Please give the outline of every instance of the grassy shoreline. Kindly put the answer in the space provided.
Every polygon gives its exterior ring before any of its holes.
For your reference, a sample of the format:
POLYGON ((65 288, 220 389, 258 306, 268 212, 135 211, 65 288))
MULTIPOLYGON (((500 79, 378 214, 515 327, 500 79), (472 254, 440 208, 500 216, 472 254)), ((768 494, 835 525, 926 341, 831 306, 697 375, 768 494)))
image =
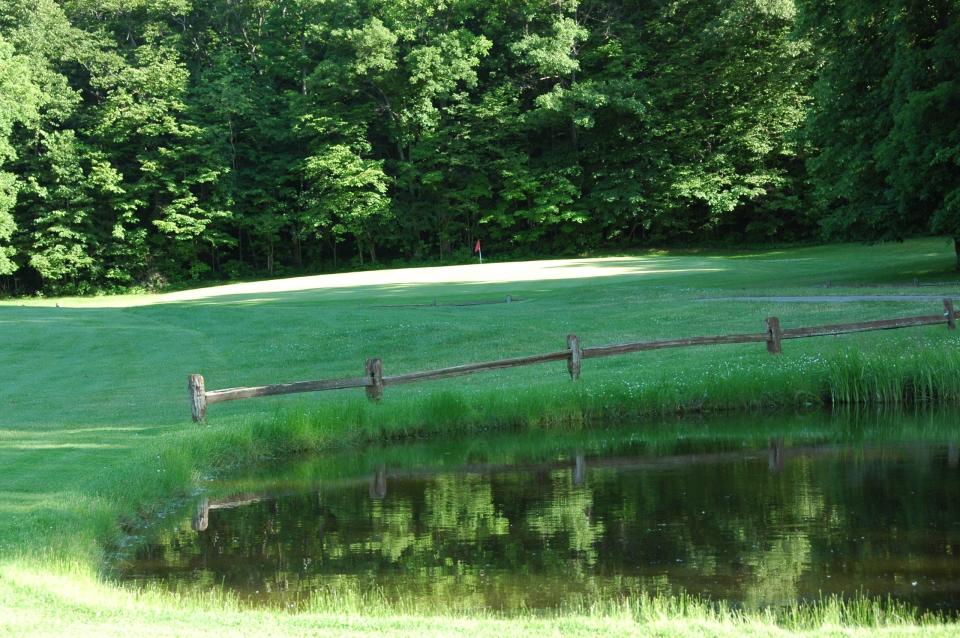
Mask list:
MULTIPOLYGON (((291 423, 288 415, 280 414, 270 428, 259 422, 225 425, 177 433, 117 469, 130 480, 93 488, 99 498, 83 504, 103 525, 74 523, 69 540, 93 540, 84 559, 83 550, 71 542, 53 551, 10 557, 0 561, 0 630, 15 635, 123 635, 133 627, 148 634, 197 635, 215 630, 236 635, 411 635, 416 634, 441 635, 468 630, 483 635, 526 635, 529 631, 567 635, 634 635, 638 632, 667 636, 708 635, 841 635, 953 635, 959 629, 955 619, 915 612, 909 605, 872 598, 828 599, 781 609, 746 612, 686 595, 662 595, 620 600, 597 600, 557 610, 516 615, 480 611, 437 608, 424 601, 397 602, 363 592, 335 591, 315 598, 298 613, 246 607, 228 593, 216 590, 201 592, 167 592, 155 587, 140 588, 103 581, 104 550, 123 535, 114 522, 125 519, 128 531, 136 531, 131 525, 146 524, 167 508, 174 496, 186 497, 200 478, 290 453, 284 424, 291 423), (159 481, 148 471, 163 468, 159 481), (138 508, 135 523, 128 514, 138 508)), ((855 440, 914 440, 925 437, 943 438, 953 431, 936 412, 900 427, 895 412, 886 420, 867 415, 868 429, 851 434, 855 440)), ((689 438, 691 424, 683 418, 672 423, 650 422, 658 428, 638 435, 669 444, 681 430, 689 438)), ((830 434, 820 428, 787 430, 792 441, 819 440, 830 434)), ((331 431, 314 442, 314 452, 348 447, 331 431)), ((762 428, 747 426, 746 432, 730 431, 731 440, 742 441, 765 436, 762 428)), ((568 428, 571 436, 593 436, 597 430, 568 428)), ((717 435, 716 430, 702 434, 706 440, 717 435)), ((65 528, 56 535, 67 540, 65 528)))
MULTIPOLYGON (((476 377, 462 385, 444 382, 388 390, 383 402, 374 406, 358 395, 317 396, 296 400, 253 400, 213 406, 203 427, 189 425, 184 382, 187 372, 204 372, 213 387, 351 374, 366 356, 382 356, 391 370, 401 371, 553 348, 560 336, 572 331, 594 344, 630 338, 756 330, 761 317, 775 313, 799 325, 929 312, 929 304, 804 304, 718 302, 692 309, 709 315, 710 323, 680 321, 697 297, 761 292, 822 294, 821 281, 899 284, 904 277, 949 282, 949 247, 931 240, 890 247, 827 247, 749 256, 646 256, 630 262, 567 265, 563 271, 510 268, 491 281, 490 271, 436 275, 440 281, 405 287, 393 280, 307 289, 197 295, 185 300, 102 308, 95 299, 49 307, 0 304, 0 324, 9 345, 0 355, 4 412, 0 420, 0 462, 8 468, 0 480, 0 634, 103 634, 137 632, 160 635, 207 633, 290 635, 324 632, 440 635, 458 630, 486 634, 651 632, 663 635, 777 635, 783 632, 865 634, 870 629, 835 611, 794 626, 770 617, 709 616, 702 608, 685 615, 661 599, 657 614, 627 614, 614 610, 570 610, 553 618, 449 617, 437 611, 410 615, 409 610, 323 610, 294 615, 236 609, 228 599, 128 591, 99 580, 105 548, 122 537, 121 527, 153 516, 171 499, 190 492, 209 472, 291 454, 407 438, 510 429, 583 428, 614 418, 828 405, 958 405, 960 397, 960 339, 938 327, 790 342, 781 357, 769 357, 762 348, 733 346, 585 362, 582 381, 571 384, 562 364, 476 377), (491 298, 508 293, 530 302, 469 308, 379 310, 384 303, 491 298), (344 355, 329 361, 323 352, 334 344, 344 355)), ((880 624, 890 635, 919 632, 918 621, 893 608, 880 624)), ((927 619, 923 632, 957 633, 957 625, 927 619)), ((950 295, 950 285, 923 291, 950 295)))

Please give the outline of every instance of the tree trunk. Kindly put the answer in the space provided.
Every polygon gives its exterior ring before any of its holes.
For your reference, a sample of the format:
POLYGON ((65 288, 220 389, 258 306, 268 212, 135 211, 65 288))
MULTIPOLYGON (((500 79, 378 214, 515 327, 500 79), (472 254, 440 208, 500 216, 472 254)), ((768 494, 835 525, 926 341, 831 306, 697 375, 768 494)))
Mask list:
MULTIPOLYGON (((572 149, 575 154, 579 155, 579 141, 576 121, 571 117, 570 126, 570 137, 572 149)), ((571 89, 576 83, 576 72, 571 72, 570 85, 571 89)))
POLYGON ((293 233, 295 262, 298 268, 298 269, 302 269, 303 262, 302 257, 302 244, 301 237, 299 232, 295 230, 293 233))

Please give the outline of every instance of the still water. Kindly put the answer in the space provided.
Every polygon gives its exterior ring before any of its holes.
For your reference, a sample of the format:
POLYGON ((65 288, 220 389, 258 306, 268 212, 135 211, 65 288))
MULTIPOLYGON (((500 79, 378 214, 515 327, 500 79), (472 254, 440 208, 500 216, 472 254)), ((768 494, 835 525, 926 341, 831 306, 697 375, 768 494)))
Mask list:
POLYGON ((781 425, 780 436, 755 426, 742 436, 714 427, 719 436, 690 437, 688 425, 660 434, 652 441, 627 429, 605 433, 602 439, 576 434, 543 442, 544 436, 501 437, 488 446, 469 441, 392 448, 313 459, 211 484, 208 494, 169 526, 159 528, 117 569, 122 579, 162 582, 172 588, 224 587, 254 605, 297 606, 316 592, 345 587, 392 597, 447 599, 459 606, 506 610, 553 607, 574 601, 647 592, 690 592, 748 608, 785 605, 830 594, 890 595, 929 610, 956 611, 960 606, 960 458, 956 441, 927 435, 912 441, 910 427, 890 436, 836 429, 836 423, 811 428, 809 422, 799 428, 781 425))

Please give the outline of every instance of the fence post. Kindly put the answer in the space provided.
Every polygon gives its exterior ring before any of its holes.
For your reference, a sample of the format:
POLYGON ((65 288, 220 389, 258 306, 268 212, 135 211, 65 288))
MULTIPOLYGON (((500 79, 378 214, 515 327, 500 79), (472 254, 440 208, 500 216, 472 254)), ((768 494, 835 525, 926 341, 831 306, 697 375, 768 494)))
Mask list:
POLYGON ((203 422, 207 406, 204 377, 199 374, 192 374, 188 376, 188 387, 190 398, 192 416, 193 422, 203 422))
POLYGON ((954 306, 952 299, 948 298, 944 298, 943 302, 949 330, 956 330, 956 320, 954 306))
POLYGON ((373 401, 378 401, 382 398, 383 392, 382 365, 382 360, 379 358, 366 359, 365 366, 365 375, 372 381, 372 385, 366 387, 366 393, 368 398, 373 401))
POLYGON ((574 380, 579 379, 581 371, 581 366, 582 350, 580 346, 579 339, 576 335, 572 334, 567 336, 567 346, 570 351, 570 355, 567 363, 570 376, 574 380))
POLYGON ((780 325, 779 318, 775 317, 769 317, 765 320, 767 327, 767 351, 771 354, 781 354, 781 349, 782 331, 780 325))
POLYGON ((204 497, 197 505, 192 519, 191 526, 194 531, 205 531, 208 529, 209 521, 210 505, 208 497, 204 497))

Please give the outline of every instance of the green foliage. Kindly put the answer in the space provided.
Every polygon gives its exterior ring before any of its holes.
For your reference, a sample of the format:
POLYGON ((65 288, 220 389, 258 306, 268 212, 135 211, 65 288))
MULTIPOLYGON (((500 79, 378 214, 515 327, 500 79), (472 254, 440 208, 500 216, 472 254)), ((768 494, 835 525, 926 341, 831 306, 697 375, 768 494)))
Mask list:
MULTIPOLYGON (((16 158, 16 150, 9 141, 15 125, 27 123, 36 117, 37 88, 31 81, 29 62, 22 56, 15 54, 13 47, 0 36, 0 169, 8 162, 16 158)), ((0 275, 10 274, 18 268, 11 258, 16 250, 9 243, 17 226, 11 213, 17 201, 17 192, 20 186, 16 175, 0 170, 0 275)))
POLYGON ((566 77, 580 69, 580 65, 575 55, 580 43, 588 38, 589 32, 572 18, 560 15, 551 22, 547 35, 526 34, 511 48, 523 64, 527 64, 546 79, 553 78, 566 77))
POLYGON ((900 239, 920 230, 960 238, 960 127, 956 115, 960 102, 960 5, 953 1, 915 2, 908 0, 885 0, 878 2, 801 2, 805 19, 803 27, 823 53, 823 64, 813 89, 814 107, 807 125, 807 137, 817 150, 808 161, 820 206, 825 210, 823 225, 832 236, 853 236, 863 239, 900 239))
POLYGON ((305 212, 310 226, 318 234, 329 230, 334 236, 334 241, 340 241, 344 235, 352 236, 359 247, 366 245, 372 249, 374 228, 389 214, 389 201, 386 195, 388 180, 382 169, 383 161, 365 160, 347 145, 338 144, 319 148, 317 154, 307 158, 304 173, 308 183, 305 196, 305 212))
POLYGON ((0 286, 19 291, 84 291, 185 279, 324 268, 347 254, 357 258, 464 259, 478 237, 497 255, 515 251, 564 252, 694 237, 800 237, 813 226, 802 212, 803 165, 789 134, 797 125, 811 68, 809 49, 789 39, 795 19, 792 2, 624 3, 618 0, 511 3, 352 0, 345 2, 234 0, 115 3, 2 0, 3 66, 29 65, 30 73, 4 73, 24 86, 5 86, 4 96, 31 93, 4 103, 0 124, 8 172, 0 179, 2 266, 0 286))
POLYGON ((339 268, 344 255, 355 261, 467 259, 478 237, 491 255, 567 253, 665 243, 791 241, 826 235, 856 239, 899 239, 919 232, 960 236, 960 136, 956 122, 960 30, 956 2, 938 0, 922 10, 907 0, 816 2, 805 0, 668 1, 579 0, 515 2, 349 0, 342 2, 248 0, 101 2, 90 0, 0 0, 3 97, 0 102, 0 289, 21 292, 87 291, 140 284, 339 268))

